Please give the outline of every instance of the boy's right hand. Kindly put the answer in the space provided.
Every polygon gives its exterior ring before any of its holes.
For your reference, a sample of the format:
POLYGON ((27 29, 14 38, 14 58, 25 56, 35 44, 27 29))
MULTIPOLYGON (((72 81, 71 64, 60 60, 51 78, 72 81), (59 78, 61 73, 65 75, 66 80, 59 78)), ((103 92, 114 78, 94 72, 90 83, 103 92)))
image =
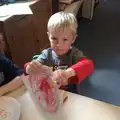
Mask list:
POLYGON ((29 65, 27 65, 26 70, 27 73, 30 74, 34 74, 39 73, 42 66, 42 65, 39 61, 35 60, 32 61, 32 63, 31 61, 29 65))

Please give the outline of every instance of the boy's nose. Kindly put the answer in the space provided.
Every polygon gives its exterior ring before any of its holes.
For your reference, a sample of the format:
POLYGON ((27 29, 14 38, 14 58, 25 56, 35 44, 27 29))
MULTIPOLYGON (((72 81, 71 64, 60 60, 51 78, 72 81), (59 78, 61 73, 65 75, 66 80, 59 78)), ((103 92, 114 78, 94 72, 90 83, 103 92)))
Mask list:
POLYGON ((57 42, 57 46, 61 46, 62 44, 61 40, 60 40, 57 42))
POLYGON ((58 47, 61 45, 57 44, 57 48, 58 47))

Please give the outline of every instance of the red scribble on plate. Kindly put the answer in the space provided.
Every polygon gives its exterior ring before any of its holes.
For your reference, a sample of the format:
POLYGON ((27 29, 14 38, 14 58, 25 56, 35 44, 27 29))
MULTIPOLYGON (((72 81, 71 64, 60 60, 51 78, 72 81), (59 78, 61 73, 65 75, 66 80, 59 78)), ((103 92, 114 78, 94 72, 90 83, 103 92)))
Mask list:
POLYGON ((34 74, 33 76, 33 74, 29 76, 29 83, 30 87, 32 90, 34 97, 36 97, 36 99, 39 103, 39 105, 40 103, 42 107, 43 105, 45 109, 50 112, 55 112, 57 110, 59 101, 57 97, 57 91, 58 87, 57 89, 53 84, 51 76, 52 74, 51 69, 47 67, 46 67, 42 70, 41 70, 40 74, 34 74), (43 104, 44 102, 44 106, 43 104))

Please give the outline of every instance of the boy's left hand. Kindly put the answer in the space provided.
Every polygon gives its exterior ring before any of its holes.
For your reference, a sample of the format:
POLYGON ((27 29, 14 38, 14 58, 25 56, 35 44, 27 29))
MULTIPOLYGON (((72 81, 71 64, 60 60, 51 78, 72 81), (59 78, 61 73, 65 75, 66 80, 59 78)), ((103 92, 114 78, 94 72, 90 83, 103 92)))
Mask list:
POLYGON ((69 78, 67 73, 66 70, 57 70, 53 72, 53 80, 56 80, 57 84, 64 85, 68 85, 68 80, 69 78))

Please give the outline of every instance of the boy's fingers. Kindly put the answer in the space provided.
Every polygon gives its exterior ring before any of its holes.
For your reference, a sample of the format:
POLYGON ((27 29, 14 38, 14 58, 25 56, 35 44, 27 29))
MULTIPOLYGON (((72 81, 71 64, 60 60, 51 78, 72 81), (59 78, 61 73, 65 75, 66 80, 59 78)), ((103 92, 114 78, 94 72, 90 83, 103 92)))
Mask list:
POLYGON ((57 76, 58 82, 59 84, 63 84, 65 82, 62 82, 66 80, 65 79, 63 75, 63 71, 62 70, 58 70, 57 72, 57 76))
POLYGON ((61 82, 62 85, 67 85, 68 84, 66 76, 65 71, 61 70, 59 76, 60 74, 61 82))
POLYGON ((55 71, 53 75, 53 80, 56 81, 56 84, 59 84, 59 81, 58 77, 59 79, 58 72, 59 71, 55 71))
POLYGON ((41 66, 37 64, 35 64, 36 69, 39 73, 41 69, 41 66))
POLYGON ((34 61, 34 64, 39 68, 43 65, 38 61, 36 61, 38 60, 34 61))
POLYGON ((31 62, 31 64, 39 68, 41 67, 41 63, 39 61, 35 60, 31 62))
POLYGON ((67 85, 68 84, 65 73, 63 70, 56 70, 54 73, 54 80, 56 80, 56 83, 59 85, 67 85))
POLYGON ((40 70, 41 69, 37 67, 36 64, 30 64, 30 68, 31 68, 33 72, 39 72, 40 70))

